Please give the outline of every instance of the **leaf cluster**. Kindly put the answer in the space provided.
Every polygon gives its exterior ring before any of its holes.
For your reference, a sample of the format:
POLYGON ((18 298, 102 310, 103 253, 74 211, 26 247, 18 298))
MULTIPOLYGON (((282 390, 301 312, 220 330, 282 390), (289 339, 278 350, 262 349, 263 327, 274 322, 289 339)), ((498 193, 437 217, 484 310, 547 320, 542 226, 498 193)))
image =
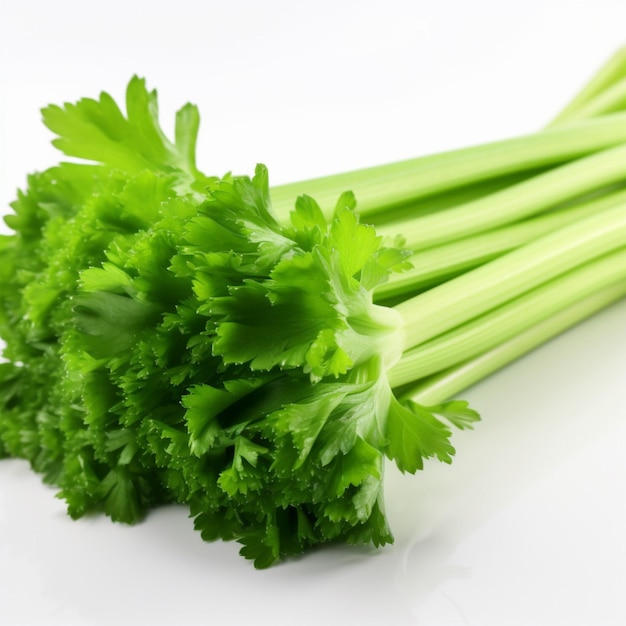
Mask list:
POLYGON ((55 144, 69 155, 96 163, 66 163, 30 177, 7 222, 15 234, 0 239, 0 334, 7 344, 0 370, 0 440, 3 454, 26 458, 50 482, 58 486, 73 518, 100 509, 117 521, 135 523, 152 507, 167 501, 187 504, 204 539, 237 539, 242 545, 241 553, 261 568, 325 542, 372 543, 378 546, 393 540, 384 513, 382 484, 385 456, 394 460, 402 471, 416 472, 430 456, 449 463, 452 453, 446 421, 464 428, 477 418, 462 402, 430 408, 396 400, 385 374, 403 351, 402 321, 394 310, 373 304, 372 291, 394 271, 406 268, 406 251, 385 245, 372 227, 359 222, 351 193, 340 197, 333 218, 328 221, 312 197, 298 197, 289 224, 280 223, 272 214, 267 169, 258 165, 254 177, 209 178, 196 170, 194 152, 198 122, 196 110, 188 105, 177 115, 176 142, 169 142, 158 125, 156 95, 135 77, 128 86, 126 118, 109 96, 45 110, 43 119, 58 136, 55 144))

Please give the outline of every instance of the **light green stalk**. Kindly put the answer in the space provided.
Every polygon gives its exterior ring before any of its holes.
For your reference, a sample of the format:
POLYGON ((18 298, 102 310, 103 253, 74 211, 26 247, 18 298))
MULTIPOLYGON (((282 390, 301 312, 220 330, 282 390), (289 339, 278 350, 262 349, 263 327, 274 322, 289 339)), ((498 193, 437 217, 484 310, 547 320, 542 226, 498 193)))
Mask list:
POLYGON ((434 337, 474 318, 574 268, 616 249, 623 247, 626 243, 626 206, 618 205, 556 231, 482 266, 401 303, 395 307, 403 317, 406 335, 405 350, 412 348, 434 337))
POLYGON ((582 105, 568 115, 567 122, 571 123, 583 119, 587 119, 621 111, 626 107, 626 77, 611 85, 605 90, 601 92, 595 97, 582 105))
POLYGON ((404 396, 426 406, 436 405, 454 396, 543 344, 589 317, 626 297, 626 280, 606 288, 571 306, 557 314, 476 357, 425 379, 405 391, 404 396))
POLYGON ((626 247, 555 279, 490 312, 483 315, 403 354, 401 361, 389 372, 389 381, 394 388, 431 375, 475 357, 511 339, 581 300, 617 283, 626 284, 626 247))
POLYGON ((271 193, 273 207, 279 218, 284 218, 293 206, 294 198, 302 194, 312 195, 327 213, 331 212, 339 196, 348 189, 354 192, 358 200, 358 210, 365 222, 372 217, 405 207, 415 201, 454 188, 522 171, 557 165, 626 142, 626 114, 616 114, 547 130, 531 135, 453 151, 311 180, 273 187, 271 193))
POLYGON ((593 101, 604 97, 605 93, 610 92, 626 75, 626 47, 622 47, 612 56, 559 114, 554 119, 548 127, 560 125, 593 114, 593 101))
POLYGON ((415 253, 411 258, 412 269, 401 273, 392 274, 387 282, 378 287, 375 294, 377 303, 389 300, 427 289, 476 267, 550 232, 615 205, 626 202, 626 189, 607 193, 599 197, 527 220, 415 253))
POLYGON ((561 203, 613 184, 622 183, 626 178, 626 145, 620 145, 574 161, 492 194, 442 212, 406 221, 399 225, 391 224, 378 228, 379 234, 384 235, 401 232, 409 248, 419 250, 431 247, 479 233, 538 214, 561 203))

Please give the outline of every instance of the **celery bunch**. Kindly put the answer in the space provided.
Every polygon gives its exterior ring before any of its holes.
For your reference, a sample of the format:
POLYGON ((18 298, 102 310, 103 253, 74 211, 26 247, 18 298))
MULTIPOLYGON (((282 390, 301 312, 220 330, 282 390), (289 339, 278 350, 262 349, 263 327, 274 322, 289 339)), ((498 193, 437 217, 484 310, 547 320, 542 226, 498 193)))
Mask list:
POLYGON ((156 96, 136 77, 128 85, 125 116, 109 95, 44 109, 44 122, 56 135, 55 146, 77 160, 30 176, 6 221, 15 234, 0 238, 0 334, 7 343, 0 369, 0 452, 27 459, 46 481, 58 486, 73 518, 100 509, 114 520, 135 523, 152 507, 164 502, 186 503, 204 539, 235 539, 243 545, 241 553, 261 568, 325 542, 385 544, 393 539, 384 514, 382 483, 385 456, 403 471, 417 472, 428 458, 452 461, 451 427, 471 428, 479 414, 455 397, 459 391, 576 322, 626 295, 626 114, 619 111, 623 55, 618 55, 548 129, 530 136, 271 189, 266 167, 258 165, 254 176, 207 177, 195 165, 198 111, 188 104, 177 115, 174 142, 159 127, 156 96))

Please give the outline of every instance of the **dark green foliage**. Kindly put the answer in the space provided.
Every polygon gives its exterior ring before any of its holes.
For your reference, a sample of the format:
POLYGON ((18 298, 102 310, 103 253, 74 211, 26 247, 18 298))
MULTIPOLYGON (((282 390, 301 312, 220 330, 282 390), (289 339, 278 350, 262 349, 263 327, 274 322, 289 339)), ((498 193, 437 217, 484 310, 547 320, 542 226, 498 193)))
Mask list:
MULTIPOLYGON (((340 197, 334 218, 328 222, 313 199, 299 197, 290 224, 280 224, 271 214, 267 170, 258 165, 255 177, 207 178, 196 170, 194 156, 198 114, 188 105, 178 114, 175 144, 165 138, 156 119, 156 96, 137 78, 128 87, 126 118, 109 96, 44 110, 45 123, 59 135, 54 143, 68 155, 93 160, 98 164, 64 164, 32 177, 6 220, 16 234, 0 239, 0 334, 7 344, 0 370, 0 452, 25 458, 50 482, 58 485, 72 517, 100 509, 116 521, 137 522, 151 506, 164 502, 187 503, 204 540, 237 539, 243 546, 240 552, 261 568, 320 543, 340 541, 381 545, 392 540, 382 506, 382 480, 385 454, 403 470, 414 472, 428 456, 450 461, 449 429, 431 411, 412 403, 399 404, 388 384, 385 370, 402 354, 402 335, 397 312, 372 304, 372 291, 392 271, 405 267, 406 252, 383 246, 372 227, 359 223, 350 193, 340 197)), ((460 427, 477 418, 464 406, 450 404, 435 411, 460 427)))

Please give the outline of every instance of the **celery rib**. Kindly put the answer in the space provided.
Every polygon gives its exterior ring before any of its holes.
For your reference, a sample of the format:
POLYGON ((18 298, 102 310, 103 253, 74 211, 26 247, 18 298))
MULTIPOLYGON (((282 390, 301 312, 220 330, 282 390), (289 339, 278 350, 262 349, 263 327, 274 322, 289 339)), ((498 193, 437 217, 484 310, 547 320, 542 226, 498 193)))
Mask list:
POLYGON ((626 142, 626 114, 621 113, 550 129, 534 134, 375 167, 273 187, 271 193, 273 209, 279 217, 285 217, 292 208, 294 198, 302 194, 312 195, 327 213, 332 212, 338 197, 347 190, 352 190, 358 199, 358 209, 361 216, 366 219, 445 190, 529 169, 559 164, 626 142))
POLYGON ((409 349, 494 308, 543 283, 577 266, 623 246, 626 239, 626 206, 618 205, 549 234, 480 267, 395 306, 404 319, 406 336, 405 349, 409 349))
MULTIPOLYGON (((402 226, 402 232, 408 247, 412 249, 424 249, 459 239, 535 215, 566 201, 609 185, 622 182, 626 176, 626 145, 621 145, 569 163, 495 193, 443 212, 406 221, 402 226)), ((380 227, 379 234, 388 235, 394 231, 387 227, 380 227)))
POLYGON ((550 232, 622 202, 626 203, 626 190, 621 190, 569 207, 501 228, 415 253, 411 258, 412 268, 405 272, 391 275, 388 281, 377 288, 375 295, 378 302, 388 300, 430 288, 465 271, 473 269, 478 266, 550 232))
POLYGON ((617 82, 598 94, 597 96, 586 103, 577 110, 572 112, 568 117, 568 122, 572 122, 593 117, 614 113, 623 109, 626 104, 626 78, 623 78, 617 82))
POLYGON ((480 381, 586 319, 626 297, 626 281, 621 281, 590 296, 479 356, 429 377, 425 378, 405 392, 404 396, 426 406, 439 404, 480 381))
POLYGON ((608 59, 608 60, 593 76, 589 82, 585 84, 575 97, 561 111, 553 120, 548 127, 553 127, 570 121, 576 117, 593 101, 597 98, 602 96, 605 91, 610 90, 614 84, 626 76, 626 47, 622 47, 608 59))
POLYGON ((626 249, 623 249, 576 269, 486 314, 448 332, 404 354, 401 360, 388 374, 392 387, 400 386, 431 375, 474 357, 512 338, 575 303, 618 282, 626 283, 626 249))

